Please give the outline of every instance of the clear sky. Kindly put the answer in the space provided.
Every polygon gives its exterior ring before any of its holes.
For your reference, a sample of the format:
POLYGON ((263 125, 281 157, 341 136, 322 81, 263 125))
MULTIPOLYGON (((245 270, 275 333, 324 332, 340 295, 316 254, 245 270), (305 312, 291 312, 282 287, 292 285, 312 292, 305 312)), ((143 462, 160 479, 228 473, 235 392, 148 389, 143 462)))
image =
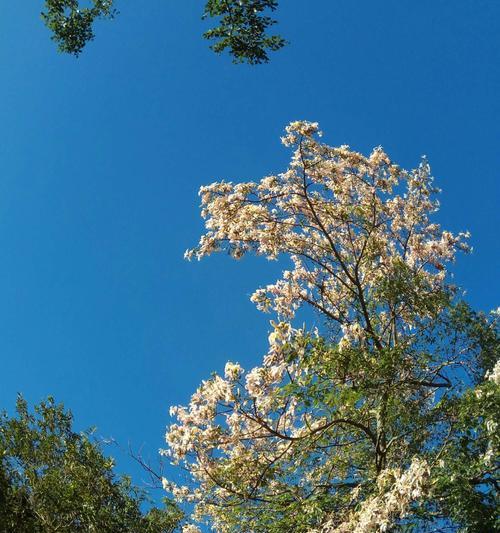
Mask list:
MULTIPOLYGON (((259 313, 248 300, 255 287, 275 281, 278 265, 254 258, 236 262, 222 256, 191 264, 183 260, 184 249, 195 245, 202 231, 197 192, 200 186, 219 179, 248 180, 284 170, 290 154, 278 142, 284 126, 293 119, 319 121, 329 144, 348 144, 363 152, 382 144, 394 160, 406 167, 416 166, 422 153, 428 156, 442 194, 438 221, 452 231, 471 230, 474 254, 460 257, 453 272, 475 308, 489 310, 498 305, 500 130, 500 2, 496 0, 334 0, 281 0, 279 31, 292 43, 263 66, 232 65, 228 57, 214 56, 200 36, 207 26, 200 19, 202 0, 115 0, 121 14, 113 21, 97 24, 96 38, 78 59, 58 53, 39 17, 43 1, 21 0, 0 2, 0 348, 1 358, 0 407, 12 411, 17 391, 34 403, 50 393, 73 410, 78 430, 96 424, 100 435, 114 437, 125 449, 129 443, 153 458, 162 443, 170 404, 186 403, 199 382, 230 359, 249 367, 259 362, 266 345, 270 317, 259 313)), ((119 468, 142 476, 122 453, 119 468)))

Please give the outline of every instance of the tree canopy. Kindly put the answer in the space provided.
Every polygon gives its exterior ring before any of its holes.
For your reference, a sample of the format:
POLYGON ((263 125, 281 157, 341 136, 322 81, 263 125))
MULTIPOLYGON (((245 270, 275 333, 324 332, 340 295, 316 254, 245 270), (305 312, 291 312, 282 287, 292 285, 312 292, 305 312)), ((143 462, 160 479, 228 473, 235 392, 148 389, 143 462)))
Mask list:
MULTIPOLYGON (((280 50, 286 43, 280 35, 268 35, 268 29, 277 22, 266 13, 276 10, 278 4, 277 0, 207 0, 202 19, 216 19, 219 24, 204 33, 204 37, 214 43, 210 46, 217 54, 228 50, 235 63, 259 64, 269 61, 268 52, 280 50)), ((77 56, 82 52, 86 44, 94 39, 93 25, 97 19, 112 19, 117 13, 114 0, 92 0, 92 7, 82 7, 80 0, 45 0, 45 9, 42 13, 42 19, 52 33, 52 39, 57 43, 59 51, 77 56)))
POLYGON ((45 0, 45 10, 41 15, 44 22, 47 27, 52 33, 52 39, 57 43, 59 51, 77 56, 81 53, 86 44, 94 39, 93 25, 96 19, 110 19, 117 13, 113 6, 113 0, 92 0, 92 7, 81 7, 79 0, 45 0))
MULTIPOLYGON (((187 407, 171 408, 177 420, 168 428, 166 454, 190 472, 190 481, 181 486, 165 481, 165 486, 178 500, 194 503, 193 522, 207 523, 220 532, 293 532, 448 531, 492 532, 498 527, 498 470, 500 387, 498 314, 484 315, 471 311, 447 276, 447 266, 459 251, 468 251, 467 233, 451 234, 433 220, 438 204, 429 165, 425 158, 415 170, 403 170, 379 146, 367 157, 345 146, 333 147, 321 142, 317 123, 292 122, 282 142, 293 151, 290 166, 283 173, 244 183, 218 182, 201 188, 202 213, 207 229, 198 246, 185 255, 199 259, 222 250, 237 258, 253 252, 271 259, 288 258, 292 265, 277 282, 257 290, 251 298, 260 310, 275 314, 267 352, 261 365, 247 372, 236 362, 227 362, 223 376, 217 374, 201 384, 187 407), (293 327, 294 314, 305 304, 318 312, 322 326, 311 330, 293 327)), ((199 531, 194 523, 188 531, 199 531)))
POLYGON ((232 57, 234 62, 238 63, 261 64, 269 61, 268 51, 277 51, 287 43, 280 35, 269 35, 265 32, 277 21, 264 14, 267 11, 275 11, 278 5, 277 0, 208 0, 205 9, 204 18, 219 18, 219 25, 205 32, 204 37, 215 42, 211 47, 216 53, 221 53, 227 49, 232 57))
POLYGON ((0 419, 0 529, 1 533, 73 533, 77 532, 122 533, 168 533, 174 531, 183 515, 176 505, 165 497, 163 509, 152 507, 146 512, 142 508, 149 502, 146 492, 134 486, 128 477, 118 478, 113 472, 114 460, 105 456, 99 443, 92 440, 90 432, 76 433, 72 430, 72 415, 61 405, 57 405, 51 397, 43 401, 30 412, 26 401, 20 396, 17 401, 17 416, 11 418, 4 412, 0 419))

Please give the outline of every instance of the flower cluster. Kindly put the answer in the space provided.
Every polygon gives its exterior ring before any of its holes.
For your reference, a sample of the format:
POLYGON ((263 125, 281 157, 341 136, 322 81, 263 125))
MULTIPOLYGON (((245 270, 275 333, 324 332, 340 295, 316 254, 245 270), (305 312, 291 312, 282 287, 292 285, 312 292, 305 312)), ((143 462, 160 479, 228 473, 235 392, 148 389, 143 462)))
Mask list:
POLYGON ((182 527, 182 533, 201 533, 201 530, 196 526, 192 524, 187 524, 182 527))
POLYGON ((500 359, 495 365, 493 369, 489 374, 488 372, 487 378, 490 382, 491 381, 497 385, 500 385, 500 359))
POLYGON ((284 254, 292 259, 293 268, 283 273, 282 279, 255 292, 250 299, 263 311, 273 311, 286 320, 291 319, 303 303, 311 305, 330 321, 339 322, 346 332, 345 345, 364 339, 380 344, 390 343, 394 322, 401 321, 410 327, 416 319, 436 313, 443 299, 435 297, 445 286, 446 263, 453 260, 457 250, 467 250, 466 233, 454 235, 430 220, 430 216, 438 207, 430 167, 424 159, 416 170, 406 171, 397 166, 381 148, 377 148, 367 157, 346 147, 331 147, 317 140, 318 124, 300 121, 289 124, 283 143, 294 149, 289 169, 278 175, 265 177, 261 181, 235 184, 222 181, 201 188, 202 214, 206 221, 207 233, 203 235, 197 248, 186 252, 186 258, 201 258, 224 248, 238 259, 251 250, 272 260, 284 254), (368 303, 377 297, 376 318, 369 317, 368 303))
POLYGON ((412 503, 419 500, 428 488, 428 483, 430 476, 430 468, 426 461, 419 458, 414 458, 407 470, 403 472, 399 469, 384 471, 379 477, 379 485, 387 479, 391 481, 389 489, 371 497, 360 504, 360 510, 351 514, 347 520, 338 525, 338 518, 334 517, 326 521, 319 531, 310 531, 310 533, 359 533, 382 532, 388 531, 395 520, 405 517, 412 503))
POLYGON ((286 489, 289 476, 301 462, 304 470, 299 486, 304 495, 313 493, 333 476, 330 450, 322 448, 323 439, 332 439, 345 446, 337 455, 336 460, 346 465, 350 462, 348 447, 353 435, 373 443, 368 406, 362 410, 351 404, 336 407, 319 404, 334 384, 342 388, 346 378, 340 375, 335 379, 328 375, 320 375, 315 365, 331 356, 323 345, 321 339, 291 328, 288 323, 273 323, 273 329, 269 337, 270 345, 262 364, 246 373, 237 363, 226 363, 224 379, 217 375, 204 382, 193 395, 189 406, 171 408, 171 415, 177 417, 177 422, 169 426, 166 436, 168 449, 164 451, 174 462, 183 464, 190 473, 196 489, 169 483, 164 485, 179 501, 187 501, 195 504, 194 518, 201 519, 208 516, 218 531, 230 531, 224 506, 253 500, 258 508, 260 499, 267 493, 277 494, 286 489), (300 395, 311 385, 311 380, 317 380, 318 401, 316 406, 305 407, 300 395), (305 449, 312 452, 316 447, 316 456, 310 465, 305 449))

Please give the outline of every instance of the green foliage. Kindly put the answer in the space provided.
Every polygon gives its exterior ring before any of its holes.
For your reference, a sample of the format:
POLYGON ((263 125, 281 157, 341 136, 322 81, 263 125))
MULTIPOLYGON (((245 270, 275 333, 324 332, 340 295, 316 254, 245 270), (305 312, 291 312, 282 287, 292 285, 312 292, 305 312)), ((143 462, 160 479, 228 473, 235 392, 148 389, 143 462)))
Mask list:
MULTIPOLYGON (((207 445, 206 464, 210 464, 210 477, 203 490, 224 490, 220 505, 225 531, 264 533, 298 532, 307 533, 382 531, 384 507, 391 508, 391 501, 404 499, 404 490, 409 490, 412 499, 401 513, 390 511, 391 525, 387 531, 487 533, 500 530, 497 514, 500 435, 497 422, 500 409, 500 388, 492 361, 500 346, 496 317, 473 312, 465 303, 451 303, 436 316, 422 320, 415 335, 399 339, 399 344, 372 351, 366 344, 341 348, 335 341, 300 330, 278 348, 289 370, 282 381, 266 389, 265 401, 273 406, 264 417, 259 410, 259 397, 246 397, 243 378, 235 382, 231 400, 223 399, 209 431, 215 445, 207 445), (236 453, 219 455, 218 443, 231 443, 234 438, 223 424, 227 416, 252 422, 241 430, 240 459, 236 453), (393 486, 411 467, 416 456, 426 465, 427 472, 420 489, 410 487, 411 477, 393 491, 393 486), (294 416, 304 423, 300 431, 285 422, 289 405, 294 405, 294 416), (366 527, 358 525, 364 512, 366 527), (331 529, 323 529, 326 520, 330 520, 331 529)), ((204 511, 206 516, 213 512, 209 502, 204 511)))
MULTIPOLYGON (((286 41, 278 35, 268 35, 266 30, 277 22, 263 13, 276 10, 278 4, 277 0, 208 0, 205 7, 203 18, 219 18, 219 25, 204 32, 204 38, 215 41, 211 48, 218 54, 227 49, 232 56, 235 63, 259 64, 269 61, 268 51, 277 51, 285 45, 286 41)), ((92 7, 81 7, 81 0, 45 0, 45 11, 41 13, 43 21, 52 33, 52 38, 58 45, 58 51, 78 56, 88 42, 94 39, 93 24, 98 19, 112 19, 116 13, 113 0, 92 0, 92 7)))
POLYGON ((92 0, 92 7, 80 7, 79 0, 45 0, 45 11, 41 15, 45 24, 53 33, 52 38, 58 45, 59 51, 71 54, 78 56, 88 42, 94 39, 93 26, 95 20, 101 18, 113 18, 116 12, 113 7, 113 0, 92 0))
POLYGON ((33 533, 73 533, 78 532, 123 533, 129 532, 160 533, 172 532, 182 518, 182 513, 173 503, 165 499, 165 507, 161 509, 154 508, 145 513, 140 509, 148 500, 146 493, 131 484, 130 479, 126 477, 118 479, 113 472, 114 460, 104 455, 99 444, 92 441, 90 432, 78 434, 72 431, 72 414, 49 398, 34 407, 34 413, 29 412, 27 402, 20 396, 17 401, 17 416, 11 419, 4 412, 0 419, 0 532, 33 533))
POLYGON ((464 302, 459 302, 456 306, 452 308, 451 319, 452 326, 470 339, 473 350, 478 353, 477 364, 473 378, 474 383, 478 383, 482 381, 486 373, 492 371, 497 361, 500 361, 500 346, 496 324, 489 321, 487 316, 483 313, 474 311, 464 302))
POLYGON ((220 17, 220 24, 216 27, 207 31, 203 37, 216 41, 211 47, 216 53, 220 53, 227 49, 233 57, 233 62, 239 63, 246 62, 250 64, 261 64, 269 60, 267 51, 276 51, 283 47, 286 43, 284 39, 277 35, 267 35, 266 30, 277 22, 273 18, 262 14, 267 10, 274 11, 279 3, 275 0, 207 0, 204 17, 220 17))
POLYGON ((449 418, 453 420, 453 430, 448 439, 447 445, 440 455, 433 491, 435 502, 434 507, 454 522, 460 524, 462 532, 490 532, 500 530, 500 518, 497 513, 499 501, 498 496, 498 479, 500 439, 498 428, 498 415, 500 411, 500 391, 498 385, 487 380, 475 388, 467 391, 462 397, 442 403, 441 408, 447 412, 449 418))

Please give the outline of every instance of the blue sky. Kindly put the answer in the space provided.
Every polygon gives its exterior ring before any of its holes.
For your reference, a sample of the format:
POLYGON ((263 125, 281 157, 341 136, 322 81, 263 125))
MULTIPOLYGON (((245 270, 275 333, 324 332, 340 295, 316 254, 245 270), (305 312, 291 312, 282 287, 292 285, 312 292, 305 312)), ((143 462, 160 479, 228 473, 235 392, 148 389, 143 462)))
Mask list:
MULTIPOLYGON (((299 119, 319 121, 329 144, 348 144, 363 152, 381 144, 404 167, 416 166, 422 153, 428 156, 442 194, 438 219, 448 230, 471 230, 474 254, 460 257, 454 269, 456 282, 466 289, 470 303, 486 311, 498 305, 498 210, 500 159, 500 3, 496 0, 419 1, 281 0, 279 30, 292 43, 264 66, 233 65, 227 57, 214 56, 200 36, 207 26, 200 19, 203 1, 162 0, 116 1, 120 14, 114 21, 98 23, 95 38, 78 60, 58 53, 39 17, 42 1, 1 2, 0 8, 0 349, 2 356, 0 407, 12 411, 17 391, 34 403, 50 393, 73 410, 77 428, 98 425, 99 433, 154 457, 162 443, 170 404, 185 403, 200 381, 232 359, 247 367, 257 364, 266 346, 269 316, 258 313, 247 298, 256 287, 274 281, 280 266, 255 258, 236 263, 223 255, 193 264, 183 260, 184 250, 196 243, 202 230, 197 193, 200 186, 218 179, 248 180, 284 170, 290 155, 278 140, 286 123, 299 119)), ((123 453, 118 467, 143 477, 123 453)))

